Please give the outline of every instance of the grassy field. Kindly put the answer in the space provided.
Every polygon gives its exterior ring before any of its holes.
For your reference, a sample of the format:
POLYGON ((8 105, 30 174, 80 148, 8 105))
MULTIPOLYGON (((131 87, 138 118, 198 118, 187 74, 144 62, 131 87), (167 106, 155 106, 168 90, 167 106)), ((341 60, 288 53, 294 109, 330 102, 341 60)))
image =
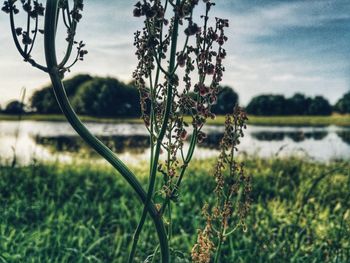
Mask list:
MULTIPOLYGON (((57 164, 37 165, 12 169, 5 166, 0 167, 0 262, 124 262, 127 255, 128 244, 141 212, 138 200, 134 197, 125 182, 108 167, 92 165, 74 165, 62 166, 57 164)), ((251 159, 246 161, 247 172, 253 176, 253 205, 247 223, 248 229, 246 234, 240 229, 228 239, 224 248, 223 262, 350 262, 350 164, 345 162, 336 162, 329 164, 313 163, 296 159, 274 160, 251 159)), ((213 190, 213 179, 208 173, 211 169, 213 161, 194 162, 184 183, 181 197, 173 211, 174 219, 173 262, 188 262, 188 256, 196 238, 196 231, 203 223, 200 211, 204 202, 213 202, 208 196, 213 190)), ((153 251, 156 239, 153 230, 152 225, 149 221, 142 236, 136 262, 142 262, 153 251)), ((146 169, 136 166, 135 171, 145 181, 146 169)))
MULTIPOLYGON (((254 125, 264 125, 287 126, 324 126, 331 125, 346 126, 350 126, 350 115, 333 115, 331 116, 273 116, 269 117, 255 116, 249 116, 249 120, 248 123, 254 125)), ((136 118, 132 119, 133 118, 119 119, 103 118, 87 116, 81 116, 82 120, 90 122, 113 123, 142 123, 142 120, 136 118)), ((22 120, 47 121, 65 121, 65 117, 62 115, 26 115, 22 116, 22 120)), ((214 125, 222 125, 224 122, 224 116, 219 116, 214 120, 209 120, 207 124, 214 125)), ((0 120, 6 120, 11 121, 18 120, 18 116, 14 115, 10 115, 0 114, 0 120)), ((189 117, 188 119, 189 123, 191 120, 189 117)))

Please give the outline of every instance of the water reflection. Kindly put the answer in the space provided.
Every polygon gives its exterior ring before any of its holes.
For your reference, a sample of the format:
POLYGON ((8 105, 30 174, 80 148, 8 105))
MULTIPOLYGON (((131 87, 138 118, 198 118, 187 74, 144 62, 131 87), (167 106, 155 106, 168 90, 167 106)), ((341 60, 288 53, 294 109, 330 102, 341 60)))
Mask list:
MULTIPOLYGON (((99 139, 114 152, 119 153, 129 152, 135 154, 142 153, 146 151, 150 146, 149 137, 145 135, 138 135, 130 136, 122 135, 120 136, 115 135, 111 136, 98 136, 99 139)), ((36 144, 48 148, 52 153, 57 151, 62 152, 82 152, 87 153, 93 155, 94 151, 78 136, 62 136, 52 137, 36 136, 34 139, 36 144)))
POLYGON ((350 132, 348 131, 338 131, 337 134, 342 140, 345 143, 349 145, 350 145, 350 132))
MULTIPOLYGON (((350 128, 330 126, 326 127, 281 127, 249 126, 244 137, 241 141, 240 152, 261 157, 297 155, 323 161, 334 159, 350 159, 350 128)), ((83 154, 92 157, 96 157, 95 153, 79 138, 71 127, 66 122, 42 122, 24 121, 20 123, 16 122, 0 121, 0 161, 10 161, 14 154, 13 148, 16 149, 17 160, 22 163, 28 163, 32 159, 69 161, 83 154)), ((106 124, 88 123, 88 128, 102 141, 115 152, 125 162, 137 162, 141 160, 148 160, 150 152, 149 148, 150 144, 147 131, 143 125, 135 124, 106 124)), ((223 126, 207 126, 205 131, 208 135, 206 140, 196 149, 195 158, 200 159, 217 156, 219 144, 223 134, 223 126)), ((187 141, 185 148, 189 147, 187 141)))
POLYGON ((267 131, 263 132, 253 132, 252 135, 255 138, 260 141, 282 141, 286 138, 290 138, 292 141, 297 142, 301 142, 305 140, 311 139, 318 140, 322 140, 328 135, 328 131, 321 131, 305 132, 301 131, 287 132, 270 132, 267 131))

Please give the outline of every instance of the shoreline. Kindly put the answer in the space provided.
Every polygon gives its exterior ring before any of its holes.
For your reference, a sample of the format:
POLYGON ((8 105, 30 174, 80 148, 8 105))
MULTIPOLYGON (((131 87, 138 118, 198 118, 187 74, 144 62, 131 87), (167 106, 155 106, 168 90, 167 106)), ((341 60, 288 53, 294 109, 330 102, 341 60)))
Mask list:
MULTIPOLYGON (((332 115, 330 116, 248 116, 249 118, 248 124, 252 125, 265 126, 311 126, 315 127, 320 126, 328 126, 332 125, 350 127, 350 115, 332 115)), ((82 121, 86 122, 103 123, 120 123, 141 124, 144 122, 138 118, 111 118, 87 116, 81 116, 82 121)), ((28 121, 38 121, 61 122, 66 120, 63 115, 54 115, 26 114, 21 116, 21 120, 28 121)), ((14 115, 0 114, 0 121, 19 121, 19 115, 14 115)), ((225 120, 225 116, 217 116, 216 120, 208 120, 207 125, 223 125, 225 120)), ((190 122, 190 117, 186 117, 187 121, 190 122)))

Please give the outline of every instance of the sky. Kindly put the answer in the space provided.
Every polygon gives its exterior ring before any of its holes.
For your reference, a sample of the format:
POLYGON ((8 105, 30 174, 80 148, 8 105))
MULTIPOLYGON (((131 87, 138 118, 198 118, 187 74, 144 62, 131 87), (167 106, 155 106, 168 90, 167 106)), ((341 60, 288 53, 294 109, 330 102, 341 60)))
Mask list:
MULTIPOLYGON (((350 90, 350 0, 217 0, 216 5, 212 12, 212 17, 229 18, 231 27, 226 31, 229 38, 226 48, 228 55, 226 61, 226 72, 222 83, 232 87, 239 93, 241 104, 246 105, 252 97, 261 94, 282 94, 290 96, 297 92, 310 96, 323 95, 333 104, 345 93, 350 90)), ((71 76, 80 73, 89 73, 95 75, 116 77, 126 82, 130 80, 137 62, 133 45, 133 33, 142 27, 142 19, 132 17, 133 1, 99 0, 86 0, 82 21, 79 25, 77 39, 86 42, 89 53, 84 62, 77 64, 71 72, 71 76)), ((49 83, 48 75, 24 63, 15 48, 10 35, 8 16, 1 11, 0 16, 0 105, 4 106, 7 101, 20 98, 21 90, 24 86, 27 91, 27 98, 35 90, 49 83)), ((43 39, 39 37, 37 47, 32 56, 39 61, 44 61, 42 46, 43 39)))

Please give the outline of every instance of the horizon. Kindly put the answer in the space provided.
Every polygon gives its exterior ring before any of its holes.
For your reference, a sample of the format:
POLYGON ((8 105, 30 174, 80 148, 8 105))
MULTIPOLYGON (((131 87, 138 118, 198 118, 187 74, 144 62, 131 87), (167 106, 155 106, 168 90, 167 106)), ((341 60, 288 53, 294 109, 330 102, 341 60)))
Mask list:
MULTIPOLYGON (((328 1, 324 0, 314 1, 296 1, 270 0, 262 2, 257 0, 243 1, 220 0, 211 15, 230 19, 230 25, 228 31, 229 41, 226 47, 228 56, 225 62, 227 70, 222 84, 232 87, 239 95, 242 104, 246 105, 253 96, 264 94, 281 94, 288 98, 296 93, 302 93, 309 97, 322 95, 333 104, 350 89, 350 2, 345 0, 328 1)), ((133 4, 108 0, 106 5, 102 5, 96 0, 86 3, 82 21, 79 26, 77 39, 86 42, 89 53, 85 60, 77 64, 66 78, 83 73, 99 76, 111 76, 127 82, 132 80, 131 75, 136 63, 133 44, 133 32, 142 27, 141 20, 132 16, 133 4)), ((0 85, 1 93, 0 102, 1 106, 11 100, 19 99, 21 89, 25 87, 29 98, 31 94, 49 83, 48 75, 23 62, 13 44, 7 15, 1 11, 0 18, 0 40, 3 46, 0 50, 0 85)), ((38 45, 33 55, 43 58, 42 45, 38 45)), ((43 40, 39 38, 37 43, 43 40)))

